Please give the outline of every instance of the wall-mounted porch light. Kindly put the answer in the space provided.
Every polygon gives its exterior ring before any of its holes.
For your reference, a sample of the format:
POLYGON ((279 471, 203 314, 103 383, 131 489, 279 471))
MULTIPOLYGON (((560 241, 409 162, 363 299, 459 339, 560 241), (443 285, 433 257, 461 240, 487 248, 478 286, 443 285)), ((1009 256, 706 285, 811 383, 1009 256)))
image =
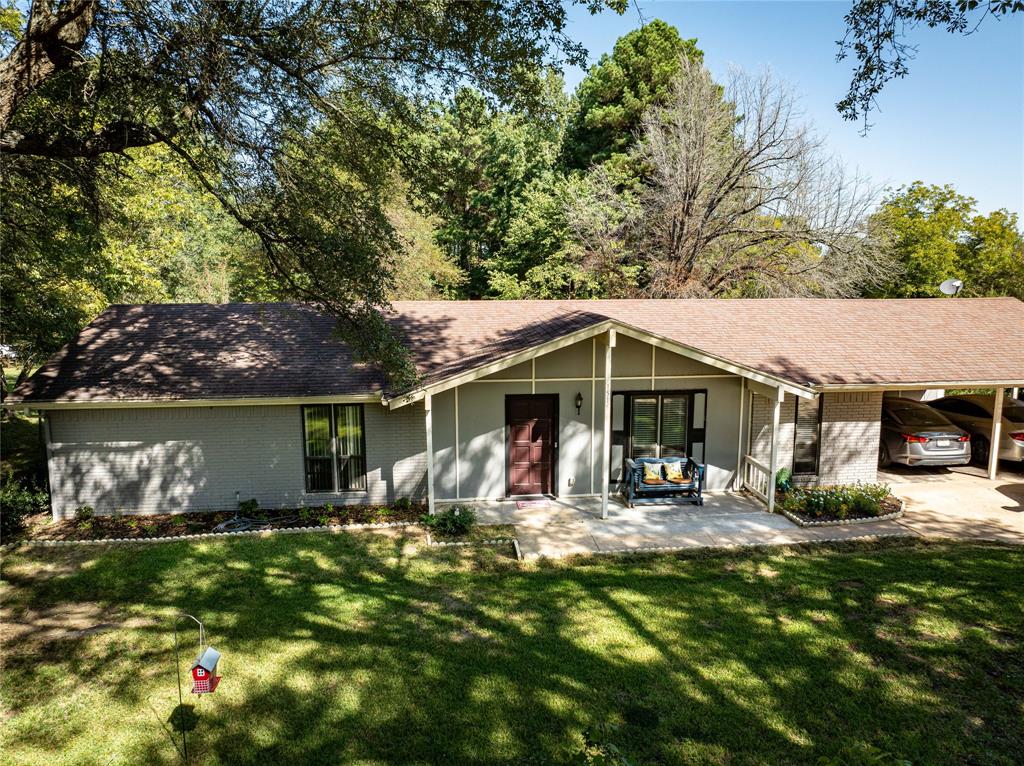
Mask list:
POLYGON ((583 397, 581 392, 577 392, 574 401, 578 416, 580 414, 583 402, 583 397))

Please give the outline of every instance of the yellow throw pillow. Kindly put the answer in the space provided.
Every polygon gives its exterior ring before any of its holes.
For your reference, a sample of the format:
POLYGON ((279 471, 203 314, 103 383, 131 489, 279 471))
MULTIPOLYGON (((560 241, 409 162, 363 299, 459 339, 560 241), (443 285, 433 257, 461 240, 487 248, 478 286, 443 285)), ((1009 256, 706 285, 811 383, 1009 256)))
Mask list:
POLYGON ((654 482, 659 483, 663 481, 661 473, 661 463, 643 463, 643 481, 649 483, 654 482))
POLYGON ((684 477, 682 468, 683 464, 679 461, 669 462, 664 464, 665 468, 665 476, 670 481, 682 481, 684 477))

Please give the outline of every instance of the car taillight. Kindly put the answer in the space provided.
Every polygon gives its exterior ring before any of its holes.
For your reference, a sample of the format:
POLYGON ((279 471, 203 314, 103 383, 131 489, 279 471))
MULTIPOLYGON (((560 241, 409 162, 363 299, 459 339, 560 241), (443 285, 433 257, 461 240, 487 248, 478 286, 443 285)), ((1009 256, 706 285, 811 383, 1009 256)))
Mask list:
POLYGON ((960 436, 958 439, 959 442, 969 442, 970 440, 970 435, 965 434, 965 435, 960 436))
POLYGON ((1024 431, 1017 432, 1013 432, 1008 435, 1015 441, 1020 442, 1024 442, 1024 431))
POLYGON ((926 443, 930 440, 926 437, 917 435, 907 434, 901 434, 902 438, 908 443, 926 443))

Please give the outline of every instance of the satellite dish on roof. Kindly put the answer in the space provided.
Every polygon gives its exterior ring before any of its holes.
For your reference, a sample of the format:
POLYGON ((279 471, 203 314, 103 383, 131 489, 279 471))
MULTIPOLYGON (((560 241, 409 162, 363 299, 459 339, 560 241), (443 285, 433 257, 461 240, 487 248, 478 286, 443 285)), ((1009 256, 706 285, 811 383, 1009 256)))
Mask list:
POLYGON ((939 289, 943 294, 951 296, 957 296, 963 287, 963 281, 958 279, 947 279, 939 285, 939 289))

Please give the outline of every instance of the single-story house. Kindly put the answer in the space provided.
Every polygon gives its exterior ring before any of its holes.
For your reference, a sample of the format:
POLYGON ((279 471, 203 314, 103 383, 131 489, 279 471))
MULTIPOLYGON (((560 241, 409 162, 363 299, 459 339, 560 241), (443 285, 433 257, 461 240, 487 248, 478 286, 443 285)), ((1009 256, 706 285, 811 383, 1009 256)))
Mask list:
POLYGON ((797 481, 828 484, 875 481, 883 391, 974 388, 1001 389, 1024 383, 1024 303, 1011 298, 949 299, 900 300, 793 299, 395 302, 386 317, 406 344, 421 378, 413 389, 393 391, 375 366, 354 362, 350 349, 336 336, 334 319, 302 304, 120 305, 111 306, 10 396, 6 405, 42 411, 54 517, 63 519, 85 504, 104 514, 234 509, 239 499, 255 498, 262 507, 391 502, 400 497, 437 503, 536 495, 601 497, 605 514, 628 457, 688 455, 706 466, 706 490, 749 489, 771 507, 770 476, 789 466, 797 481))

